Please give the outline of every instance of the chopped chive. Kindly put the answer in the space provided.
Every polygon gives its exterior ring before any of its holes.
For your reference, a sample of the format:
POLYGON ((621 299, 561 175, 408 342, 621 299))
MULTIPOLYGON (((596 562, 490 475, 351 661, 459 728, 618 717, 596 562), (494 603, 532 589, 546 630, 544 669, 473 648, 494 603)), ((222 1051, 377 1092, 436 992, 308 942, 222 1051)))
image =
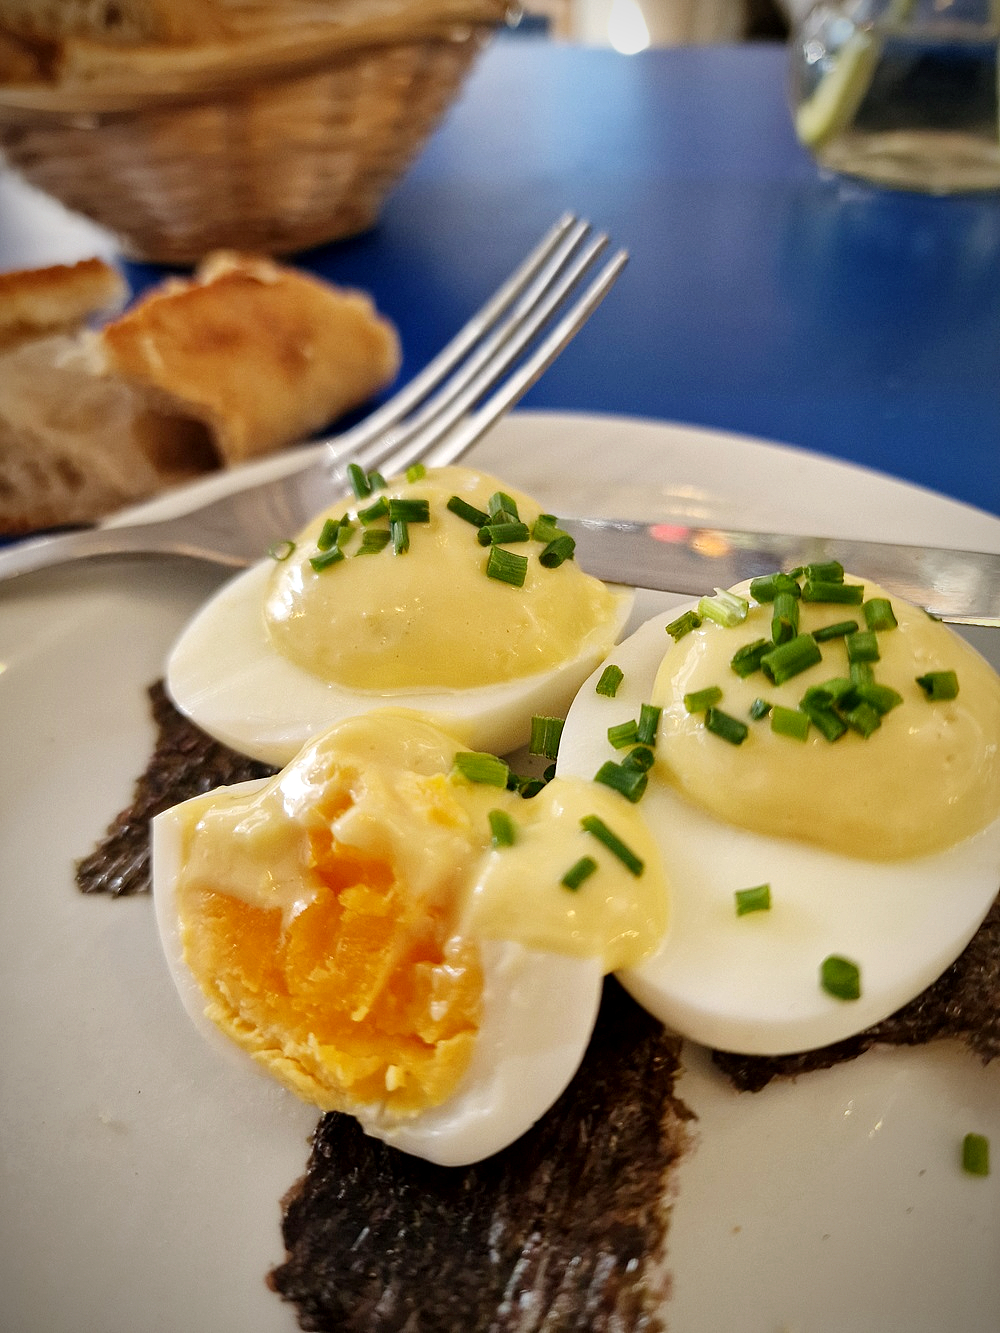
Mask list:
POLYGON ((877 636, 873 630, 859 630, 847 636, 845 641, 849 663, 874 662, 880 660, 880 654, 877 636))
POLYGON ((969 1174, 984 1177, 990 1175, 989 1146, 989 1141, 986 1136, 970 1132, 963 1137, 961 1158, 962 1164, 962 1169, 969 1174))
POLYGON ((499 809, 493 809, 488 812, 488 820, 491 832, 491 840, 493 848, 510 847, 516 842, 516 828, 513 820, 506 811, 499 809))
POLYGON ((751 596, 759 603, 773 602, 779 593, 786 593, 797 599, 800 595, 800 589, 797 580, 789 574, 777 572, 753 579, 750 584, 749 589, 751 596))
POLYGON ((640 714, 637 727, 637 739, 643 746, 651 746, 655 745, 662 709, 658 706, 644 702, 640 707, 640 714))
POLYGON ((772 706, 768 701, 758 697, 750 704, 749 713, 751 719, 757 721, 767 717, 771 710, 772 706))
POLYGON ((844 637, 858 630, 858 623, 854 620, 845 620, 824 626, 812 631, 812 636, 817 643, 825 642, 840 637, 844 637))
POLYGON ((770 728, 774 733, 801 741, 806 741, 810 724, 810 719, 808 715, 800 710, 775 705, 771 710, 770 721, 770 728))
POLYGON ((327 518, 316 540, 317 548, 321 551, 327 551, 338 543, 341 519, 327 518))
POLYGON ((630 764, 618 764, 612 761, 608 761, 600 767, 593 780, 614 789, 633 803, 639 802, 648 784, 647 773, 642 769, 630 764))
POLYGON ((344 553, 339 546, 334 546, 310 558, 309 562, 314 571, 319 573, 337 563, 345 558, 344 553))
POLYGON ((636 768, 646 773, 655 764, 655 753, 647 746, 639 744, 632 748, 621 762, 622 766, 628 768, 636 768))
POLYGON ((485 568, 487 576, 515 587, 523 587, 527 573, 528 561, 526 556, 511 552, 502 547, 491 546, 485 568))
POLYGON ((714 685, 683 695, 684 708, 690 713, 704 712, 710 707, 718 703, 723 698, 723 692, 720 686, 714 685))
POLYGON ((694 611, 688 610, 674 620, 668 623, 665 628, 667 634, 676 642, 687 634, 701 625, 701 619, 694 611))
POLYGON ((833 742, 841 738, 847 732, 847 726, 831 706, 822 704, 804 697, 800 702, 800 708, 808 717, 810 721, 827 741, 833 742))
POLYGON ((548 543, 563 533, 559 526, 555 515, 542 513, 538 515, 531 528, 531 538, 542 543, 548 543))
POLYGON ((478 535, 479 544, 485 546, 492 544, 497 545, 501 544, 525 542, 530 539, 530 530, 526 524, 519 522, 507 522, 503 523, 489 523, 479 528, 478 535))
POLYGON ((838 603, 848 605, 861 605, 864 597, 864 586, 860 584, 850 585, 840 582, 812 579, 807 579, 802 588, 802 600, 807 602, 826 603, 838 603))
POLYGON ((813 703, 823 707, 835 706, 848 699, 856 693, 856 684, 847 677, 834 677, 820 684, 809 687, 803 697, 803 702, 813 703))
POLYGON ((812 635, 800 634, 787 642, 775 647, 761 659, 761 669, 769 680, 779 685, 822 660, 822 654, 812 635))
POLYGON ((422 498, 411 498, 393 497, 388 500, 388 514, 390 521, 401 521, 418 523, 429 522, 429 500, 422 498))
POLYGON ((363 533, 360 548, 355 552, 356 556, 376 554, 385 549, 392 539, 392 533, 386 529, 369 529, 363 533))
POLYGON ((841 956, 831 954, 821 963, 820 974, 821 987, 826 991, 837 998, 845 1000, 855 1000, 860 998, 860 969, 856 964, 841 956))
POLYGON ((572 891, 577 890, 587 878, 591 876, 598 868, 597 862, 591 857, 585 856, 579 859, 563 876, 560 882, 566 888, 572 891))
POLYGON ((296 543, 290 539, 286 539, 275 543, 268 550, 269 557, 279 562, 285 561, 293 554, 296 549, 296 543))
POLYGON ((771 910, 770 884, 765 883, 752 887, 735 891, 734 895, 737 917, 754 912, 771 910))
POLYGON ((573 558, 575 551, 575 539, 568 534, 562 533, 550 540, 539 554, 539 562, 546 568, 556 568, 569 559, 573 558))
POLYGON ((917 677, 916 682, 924 692, 928 701, 944 701, 956 698, 959 688, 956 671, 951 670, 929 672, 917 677))
POLYGON ((529 748, 529 753, 552 759, 556 758, 564 723, 563 719, 557 717, 536 715, 531 717, 529 748))
POLYGON ((881 726, 881 714, 870 704, 862 700, 842 711, 841 716, 850 728, 866 739, 881 726))
POLYGON ((510 769, 504 760, 486 752, 459 751, 454 756, 454 769, 469 781, 479 784, 506 788, 510 769))
POLYGON ((622 749, 637 743, 637 724, 634 718, 612 726, 607 729, 607 736, 610 744, 616 749, 622 749))
POLYGON ((363 468, 355 462, 347 464, 347 476, 356 497, 361 500, 371 494, 371 484, 363 468))
POLYGON ((367 525, 389 514, 390 510, 389 502, 385 495, 380 495, 374 503, 357 511, 357 516, 362 524, 367 525))
POLYGON ((897 627, 898 623, 894 614, 891 603, 888 598, 872 598, 862 603, 862 609, 868 629, 872 631, 886 631, 897 627))
POLYGON ((555 763, 551 763, 543 772, 543 778, 546 783, 550 782, 556 775, 556 767, 555 763))
POLYGON ((605 846, 618 859, 625 865, 632 875, 638 877, 643 873, 644 863, 597 815, 589 815, 581 818, 581 826, 605 846))
POLYGON ((423 463, 417 462, 407 467, 405 474, 407 483, 412 483, 422 479, 426 476, 426 467, 423 463))
POLYGON ((516 503, 510 495, 500 490, 492 494, 488 502, 489 513, 493 521, 519 521, 520 517, 516 503))
POLYGON ((861 686, 874 683, 874 670, 871 664, 867 662, 856 661, 849 664, 849 672, 852 683, 856 686, 861 686))
POLYGON ((744 742, 748 734, 749 729, 746 724, 720 709, 710 706, 705 713, 705 726, 711 733, 732 744, 738 745, 744 742))
POLYGON ((745 678, 759 669, 762 657, 773 649, 775 645, 771 640, 761 638, 739 648, 730 660, 731 669, 741 678, 745 678))
POLYGON ((390 531, 394 554, 399 555, 409 550, 409 531, 407 522, 403 519, 392 519, 390 523, 390 531))
POLYGON ((779 592, 775 597, 772 604, 773 610, 771 626, 773 643, 777 645, 788 642, 798 634, 799 626, 799 603, 797 598, 786 592, 779 592))
POLYGON ((545 778, 532 777, 519 780, 516 787, 518 794, 524 799, 529 799, 535 796, 544 789, 547 784, 545 778))
POLYGON ((481 527, 490 521, 489 514, 479 509, 456 495, 452 495, 446 503, 446 508, 465 521, 476 527, 481 527))
POLYGON ((605 697, 614 698, 624 677, 622 670, 616 664, 608 664, 604 669, 595 688, 595 692, 605 697))
POLYGON ((808 581, 815 581, 837 583, 843 583, 845 572, 843 565, 837 561, 828 561, 808 564, 802 568, 802 575, 808 581))
POLYGON ((725 589, 715 588, 715 595, 702 597, 698 604, 698 614, 704 618, 709 619, 725 628, 732 628, 744 621, 749 609, 749 604, 746 599, 725 589))
POLYGON ((368 480, 371 491, 379 489, 385 489, 387 485, 384 475, 380 471, 374 470, 368 473, 368 480))
POLYGON ((855 690, 858 698, 873 707, 882 717, 903 702, 902 696, 892 687, 872 681, 855 685, 855 690))

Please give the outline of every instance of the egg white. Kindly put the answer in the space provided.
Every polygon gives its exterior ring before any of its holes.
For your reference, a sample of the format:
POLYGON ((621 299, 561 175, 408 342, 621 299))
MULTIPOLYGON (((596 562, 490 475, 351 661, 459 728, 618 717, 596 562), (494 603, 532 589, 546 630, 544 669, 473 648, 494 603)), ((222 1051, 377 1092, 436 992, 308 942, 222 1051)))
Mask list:
POLYGON ((451 730, 458 729, 469 748, 504 754, 527 742, 532 714, 562 715, 582 682, 620 634, 632 609, 633 593, 619 589, 614 621, 592 633, 577 654, 552 668, 506 683, 461 690, 363 692, 320 680, 278 653, 269 639, 262 612, 266 588, 274 563, 267 559, 224 585, 188 625, 167 659, 166 688, 177 707, 214 738, 245 754, 279 768, 292 760, 308 739, 347 717, 391 705, 417 708, 451 730))
MULTIPOLYGON (((406 1119, 393 1116, 380 1104, 361 1107, 354 1114, 367 1133, 404 1151, 444 1166, 460 1166, 486 1158, 515 1141, 558 1099, 581 1063, 595 1023, 602 990, 603 968, 600 958, 578 958, 530 949, 509 941, 480 941, 484 978, 482 1020, 470 1064, 452 1095, 443 1104, 406 1119)), ((254 1065, 264 1077, 272 1076, 247 1053, 223 1034, 206 1015, 206 999, 184 959, 176 897, 177 880, 181 870, 184 822, 178 805, 152 820, 152 877, 156 921, 167 965, 185 1009, 202 1036, 233 1060, 254 1065)), ((250 781, 230 788, 250 792, 264 784, 250 781)))
MULTIPOLYGON (((844 1039, 883 1019, 930 985, 962 951, 986 915, 1000 888, 1000 819, 978 834, 942 852, 904 861, 869 861, 842 856, 795 841, 763 836, 725 824, 680 795, 653 771, 640 807, 663 849, 672 909, 666 935, 656 954, 618 977, 640 1004, 683 1037, 717 1049, 752 1055, 778 1055, 813 1049, 844 1039), (861 997, 854 1001, 839 1000, 822 991, 818 975, 823 958, 843 954, 861 967, 861 997), (771 884, 771 910, 736 916, 734 892, 764 883, 771 884)), ((614 700, 595 693, 600 668, 583 686, 569 712, 560 743, 558 773, 591 777, 608 758, 620 758, 607 742, 607 726, 638 717, 640 704, 650 701, 654 679, 669 642, 664 626, 679 614, 676 608, 647 622, 613 651, 612 659, 625 674, 614 700)))

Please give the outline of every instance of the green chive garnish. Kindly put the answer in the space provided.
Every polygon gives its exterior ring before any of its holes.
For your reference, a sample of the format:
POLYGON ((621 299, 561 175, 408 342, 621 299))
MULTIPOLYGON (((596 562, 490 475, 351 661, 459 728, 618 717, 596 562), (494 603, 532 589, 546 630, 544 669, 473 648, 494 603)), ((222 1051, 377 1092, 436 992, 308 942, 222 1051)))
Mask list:
POLYGON ((624 677, 622 670, 616 664, 608 664, 604 669, 595 688, 596 693, 606 697, 614 698, 624 677))
POLYGON ((506 788, 509 774, 509 767, 501 758, 485 752, 459 751, 454 756, 454 769, 469 781, 479 784, 506 788))
POLYGON ((348 463, 347 468, 348 479, 357 499, 364 499, 371 494, 371 485, 366 474, 361 466, 356 463, 348 463))
POLYGON ((559 527, 557 517, 551 514, 539 514, 532 526, 531 533, 532 539, 542 543, 547 543, 562 535, 562 531, 559 527))
POLYGON ((506 811, 499 809, 494 809, 488 812, 488 819, 491 832, 491 840, 493 848, 498 848, 512 846, 516 840, 516 828, 513 820, 506 811))
POLYGON ((407 498, 395 497, 388 500, 388 514, 390 522, 397 521, 404 521, 408 523, 418 523, 429 522, 429 500, 422 498, 407 498))
POLYGON ((849 672, 852 683, 856 686, 871 685, 874 681, 874 669, 870 662, 855 661, 850 663, 849 672))
POLYGON ((761 668, 767 678, 775 684, 779 685, 822 660, 822 653, 811 634, 800 634, 787 642, 775 647, 761 659, 761 668))
POLYGON ((771 626, 773 643, 777 645, 787 642, 797 635, 799 627, 799 599, 786 592, 779 592, 775 597, 772 604, 773 609, 771 626))
POLYGON ((465 521, 476 527, 481 527, 490 522, 490 515, 469 503, 457 495, 452 495, 446 503, 446 508, 465 521))
POLYGON ((556 759, 564 722, 561 718, 549 716, 532 716, 531 723, 529 753, 552 759, 556 759))
POLYGON ((573 891, 577 890, 585 880, 597 870, 597 862, 589 856, 584 856, 579 859, 563 876, 560 882, 566 888, 573 891))
POLYGON ((959 688, 956 672, 952 670, 928 672, 916 678, 916 682, 924 692, 928 701, 944 701, 956 698, 959 688))
POLYGON ((662 710, 659 706, 645 703, 641 704, 636 736, 639 743, 645 746, 653 746, 655 743, 662 710))
POLYGON ((701 625, 701 619, 695 612, 688 610, 680 616, 666 625, 665 629, 667 634, 676 642, 687 634, 701 625))
POLYGON ((836 677, 808 688, 803 697, 803 703, 808 702, 824 707, 837 706, 843 701, 856 694, 856 684, 847 677, 836 677))
POLYGON ((509 494, 499 491, 490 496, 488 503, 489 514, 493 522, 518 521, 520 518, 516 502, 509 494))
POLYGON ((965 1172, 978 1176, 984 1177, 990 1175, 989 1146, 989 1141, 986 1136, 972 1132, 965 1134, 962 1145, 962 1167, 965 1172))
POLYGON ((856 684, 855 689, 858 698, 873 707, 879 714, 883 716, 903 702, 902 696, 894 689, 886 685, 875 682, 856 684))
POLYGON ((753 721, 761 720, 770 713, 772 706, 768 701, 758 697, 751 704, 749 710, 749 715, 753 721))
POLYGON ((309 562, 314 571, 321 572, 344 559, 344 552, 336 545, 310 558, 309 562))
POLYGON ((825 642, 840 637, 844 637, 858 630, 858 623, 854 620, 844 620, 822 627, 812 631, 812 636, 817 643, 825 642))
POLYGON ((392 519, 390 523, 390 533, 395 555, 404 554, 409 548, 409 532, 407 522, 403 519, 392 519))
POLYGON ((384 550, 393 537, 388 529, 369 529, 363 533, 360 548, 354 553, 358 556, 376 554, 384 550))
POLYGON ((732 744, 737 745, 741 744, 745 741, 749 730, 746 724, 720 709, 710 706, 705 713, 705 726, 711 733, 732 744))
POLYGON ((810 717, 802 711, 776 705, 771 709, 770 724, 771 732, 804 742, 807 738, 810 723, 810 717))
POLYGON ((808 579, 802 586, 802 600, 807 602, 828 603, 837 603, 849 605, 861 605, 864 597, 864 586, 860 584, 850 585, 840 582, 812 579, 808 579))
POLYGON ((704 712, 710 707, 718 703, 724 697, 721 687, 714 685, 683 695, 683 702, 686 710, 690 713, 704 712))
POLYGON ((596 838, 623 863, 633 876, 639 877, 643 872, 644 863, 597 815, 587 815, 580 820, 582 828, 596 838))
POLYGON ((376 470, 372 470, 368 475, 368 483, 371 491, 386 488, 387 484, 386 480, 382 473, 376 470))
POLYGON ((770 884, 765 883, 734 892, 737 917, 754 912, 771 910, 770 884))
POLYGON ((527 525, 519 522, 489 523, 479 528, 478 539, 480 545, 485 546, 492 544, 518 543, 528 541, 530 537, 530 531, 527 525))
POLYGON ((801 572, 805 580, 835 583, 843 583, 845 572, 843 565, 837 561, 828 561, 809 564, 803 567, 801 572))
POLYGON ((888 598, 873 598, 863 602, 862 609, 868 629, 872 631, 886 631, 897 627, 898 623, 894 614, 891 603, 888 598))
POLYGON ((539 555, 539 562, 546 568, 556 568, 569 559, 573 558, 575 551, 575 539, 568 534, 561 533, 547 543, 539 555))
POLYGON ((775 645, 773 641, 761 638, 739 648, 730 660, 731 669, 741 678, 745 678, 759 669, 763 656, 772 650, 775 645))
POLYGON ((373 504, 357 511, 357 516, 362 524, 367 525, 389 514, 390 510, 389 502, 385 495, 380 495, 373 504))
POLYGON ((324 523, 316 542, 319 551, 326 551, 338 543, 341 519, 327 518, 324 523))
POLYGON ((844 1000, 857 1000, 861 995, 860 980, 860 969, 856 964, 841 956, 831 955, 822 961, 820 972, 820 980, 822 988, 834 997, 844 1000))
POLYGON ((502 547, 491 546, 485 568, 487 576, 515 587, 522 587, 526 579, 529 557, 509 551, 502 547))
POLYGON ((426 466, 422 463, 418 462, 407 467, 405 474, 407 483, 412 483, 422 479, 426 476, 426 466))
POLYGON ((293 554, 296 549, 296 543, 290 539, 286 539, 275 543, 268 550, 269 557, 279 562, 285 561, 293 554))
POLYGON ((881 726, 881 714, 870 704, 862 700, 851 707, 844 710, 841 715, 850 728, 866 739, 881 726))
POLYGON ((633 803, 639 802, 648 784, 647 774, 643 769, 626 763, 620 764, 609 761, 602 765, 594 776, 594 780, 614 789, 633 803))
POLYGON ((612 726, 607 729, 607 738, 614 749, 622 749, 637 743, 637 724, 634 718, 612 726))
POLYGON ((781 573, 775 573, 752 579, 749 588, 750 594, 757 602, 762 603, 772 602, 779 593, 786 593, 797 599, 800 595, 800 589, 797 580, 789 574, 781 573))
POLYGON ((655 764, 655 755, 652 749, 645 745, 640 744, 633 747, 621 762, 622 766, 628 768, 636 768, 646 773, 655 764))
POLYGON ((701 617, 709 619, 725 628, 732 628, 744 621, 749 609, 749 604, 746 599, 728 590, 717 588, 713 597, 705 596, 700 599, 698 605, 698 613, 701 617))
POLYGON ((834 710, 831 706, 814 701, 804 697, 800 702, 800 708, 828 742, 833 742, 841 738, 847 732, 847 725, 834 710))
POLYGON ((873 630, 859 630, 847 636, 845 641, 849 663, 866 662, 870 663, 880 660, 880 654, 877 636, 873 630))

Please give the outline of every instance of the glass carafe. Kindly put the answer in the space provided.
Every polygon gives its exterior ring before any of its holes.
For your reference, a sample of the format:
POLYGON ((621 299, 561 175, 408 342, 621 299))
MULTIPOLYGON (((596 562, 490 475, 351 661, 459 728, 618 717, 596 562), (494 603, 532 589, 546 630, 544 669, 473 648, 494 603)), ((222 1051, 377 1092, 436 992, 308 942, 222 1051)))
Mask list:
POLYGON ((824 168, 888 186, 940 194, 1000 189, 1000 134, 998 130, 998 54, 1000 50, 1000 0, 842 0, 838 3, 816 3, 794 27, 791 38, 791 95, 797 135, 824 168))

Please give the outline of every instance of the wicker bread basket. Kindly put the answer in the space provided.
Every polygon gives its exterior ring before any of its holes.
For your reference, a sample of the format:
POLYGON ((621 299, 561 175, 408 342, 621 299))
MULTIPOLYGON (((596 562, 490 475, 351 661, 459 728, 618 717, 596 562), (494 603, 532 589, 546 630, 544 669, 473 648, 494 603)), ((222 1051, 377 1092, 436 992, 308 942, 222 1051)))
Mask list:
POLYGON ((389 0, 378 9, 367 3, 337 11, 339 20, 303 31, 193 47, 106 47, 76 42, 58 80, 0 86, 0 146, 9 164, 40 189, 116 233, 130 257, 188 265, 219 246, 285 254, 360 232, 373 224, 387 195, 437 125, 486 39, 504 16, 506 0, 389 0))

